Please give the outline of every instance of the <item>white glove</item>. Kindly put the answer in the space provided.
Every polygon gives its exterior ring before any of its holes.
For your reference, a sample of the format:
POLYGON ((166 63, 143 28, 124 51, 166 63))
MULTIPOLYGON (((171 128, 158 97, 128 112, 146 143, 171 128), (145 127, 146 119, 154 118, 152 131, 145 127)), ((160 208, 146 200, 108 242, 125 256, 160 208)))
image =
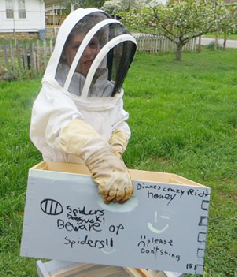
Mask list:
POLYGON ((125 202, 132 196, 133 188, 130 176, 124 162, 114 154, 111 146, 103 140, 97 132, 89 125, 82 120, 73 120, 60 132, 59 139, 59 150, 68 153, 76 155, 83 159, 92 174, 92 177, 95 182, 99 184, 99 192, 104 195, 104 200, 107 204, 112 201, 121 202, 125 202))
POLYGON ((115 155, 122 159, 122 155, 125 151, 128 143, 128 140, 126 135, 125 132, 122 131, 118 129, 116 129, 112 134, 109 143, 111 146, 115 155))
POLYGON ((104 201, 107 203, 112 201, 119 202, 124 202, 131 198, 133 192, 133 188, 130 176, 128 171, 123 161, 114 154, 110 146, 108 146, 103 148, 96 152, 92 155, 86 160, 86 164, 91 172, 92 172, 92 176, 95 182, 99 184, 99 192, 104 195, 104 201))

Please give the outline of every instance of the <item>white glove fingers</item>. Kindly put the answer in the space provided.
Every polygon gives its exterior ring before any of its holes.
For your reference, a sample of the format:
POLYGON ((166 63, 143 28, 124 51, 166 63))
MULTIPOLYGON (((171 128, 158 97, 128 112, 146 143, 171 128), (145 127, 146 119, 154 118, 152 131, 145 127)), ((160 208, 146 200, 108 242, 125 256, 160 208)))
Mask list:
POLYGON ((130 187, 125 187, 125 193, 124 197, 119 201, 122 203, 123 203, 130 199, 133 193, 133 187, 132 186, 130 187))
POLYGON ((99 193, 105 195, 103 196, 108 195, 108 187, 104 186, 101 184, 99 184, 99 193))
POLYGON ((112 202, 113 200, 117 201, 117 193, 116 192, 118 191, 114 190, 110 190, 107 195, 106 197, 105 195, 106 201, 107 202, 112 202))
POLYGON ((108 194, 104 194, 104 203, 106 204, 108 204, 112 201, 108 201, 108 194))
POLYGON ((104 201, 105 203, 116 202, 116 198, 114 194, 114 196, 111 196, 107 194, 105 195, 104 196, 104 201))
POLYGON ((121 200, 125 197, 126 193, 126 188, 122 189, 124 190, 118 190, 117 193, 116 198, 117 202, 121 202, 121 200))

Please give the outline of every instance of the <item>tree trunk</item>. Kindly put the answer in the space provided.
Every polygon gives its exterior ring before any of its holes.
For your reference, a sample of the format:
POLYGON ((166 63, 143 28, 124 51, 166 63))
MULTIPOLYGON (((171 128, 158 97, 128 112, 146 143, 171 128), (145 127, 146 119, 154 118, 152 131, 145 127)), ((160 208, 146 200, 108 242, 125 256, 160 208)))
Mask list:
POLYGON ((215 50, 219 49, 218 48, 219 40, 219 33, 217 32, 215 36, 214 49, 215 50))
POLYGON ((202 36, 200 35, 198 38, 198 45, 197 52, 200 53, 202 52, 201 39, 202 36))
POLYGON ((226 48, 227 34, 227 30, 225 30, 224 35, 223 49, 224 51, 226 48))
POLYGON ((180 42, 178 42, 177 45, 176 54, 176 58, 175 56, 176 60, 182 61, 181 60, 182 52, 183 44, 180 42))

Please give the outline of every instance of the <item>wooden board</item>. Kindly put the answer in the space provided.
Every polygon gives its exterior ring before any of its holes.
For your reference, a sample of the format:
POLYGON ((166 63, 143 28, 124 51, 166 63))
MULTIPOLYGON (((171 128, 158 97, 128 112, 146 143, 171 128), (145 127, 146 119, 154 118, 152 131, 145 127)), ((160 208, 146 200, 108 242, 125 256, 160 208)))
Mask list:
POLYGON ((119 277, 152 277, 148 270, 142 269, 135 269, 127 267, 127 268, 118 267, 110 266, 105 266, 89 264, 68 264, 64 262, 56 261, 52 261, 44 263, 37 261, 37 269, 39 277, 119 277))
POLYGON ((127 202, 123 204, 112 203, 108 205, 104 204, 103 199, 98 192, 98 187, 91 178, 87 168, 82 166, 49 162, 43 162, 30 170, 28 181, 23 233, 21 248, 21 255, 27 257, 45 258, 90 264, 110 265, 135 268, 172 271, 177 272, 202 274, 207 233, 208 211, 210 199, 210 188, 170 173, 162 173, 130 170, 134 188, 133 197, 127 202))

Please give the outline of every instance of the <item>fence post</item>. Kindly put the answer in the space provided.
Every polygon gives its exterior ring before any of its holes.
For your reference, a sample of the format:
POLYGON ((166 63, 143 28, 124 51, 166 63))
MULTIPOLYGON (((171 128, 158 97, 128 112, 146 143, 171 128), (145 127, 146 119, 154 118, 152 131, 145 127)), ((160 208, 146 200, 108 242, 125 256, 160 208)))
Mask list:
MULTIPOLYGON (((28 69, 29 71, 30 67, 30 61, 28 59, 27 52, 26 43, 24 40, 23 45, 23 66, 25 70, 28 69)), ((30 56, 29 57, 30 59, 30 56)))
POLYGON ((167 48, 167 44, 168 40, 165 36, 164 38, 164 45, 163 49, 164 47, 164 52, 166 52, 167 48))
POLYGON ((46 69, 47 63, 47 53, 46 40, 44 40, 43 45, 44 59, 44 69, 46 69))
POLYGON ((36 65, 35 56, 34 47, 34 43, 32 42, 30 42, 30 64, 32 69, 35 70, 36 70, 36 65))
POLYGON ((34 41, 32 44, 33 58, 33 63, 35 72, 37 72, 37 42, 35 43, 34 41))
POLYGON ((7 47, 8 45, 6 40, 3 40, 4 55, 4 59, 5 67, 9 70, 8 55, 7 47))
POLYGON ((1 81, 1 76, 3 72, 1 61, 0 59, 0 79, 1 81))
POLYGON ((27 57, 28 69, 32 69, 33 67, 33 58, 34 60, 33 53, 33 49, 32 42, 30 42, 29 50, 27 54, 27 57))
POLYGON ((163 50, 163 46, 162 48, 163 44, 163 35, 161 35, 160 40, 160 51, 162 54, 163 50))
POLYGON ((18 67, 21 71, 22 69, 22 63, 20 50, 19 45, 19 40, 16 40, 16 52, 18 63, 18 67))
POLYGON ((158 36, 156 36, 155 45, 155 53, 159 52, 158 51, 158 36))
POLYGON ((10 41, 10 49, 11 63, 11 68, 14 72, 15 70, 15 59, 14 54, 13 43, 11 39, 10 41))
POLYGON ((197 49, 196 47, 197 43, 196 45, 197 38, 194 38, 194 51, 198 50, 197 49))
POLYGON ((50 40, 50 52, 52 55, 53 50, 53 46, 52 37, 50 40))
POLYGON ((37 66, 37 71, 40 72, 41 70, 41 48, 39 39, 37 39, 36 50, 36 58, 37 64, 36 62, 37 66))

